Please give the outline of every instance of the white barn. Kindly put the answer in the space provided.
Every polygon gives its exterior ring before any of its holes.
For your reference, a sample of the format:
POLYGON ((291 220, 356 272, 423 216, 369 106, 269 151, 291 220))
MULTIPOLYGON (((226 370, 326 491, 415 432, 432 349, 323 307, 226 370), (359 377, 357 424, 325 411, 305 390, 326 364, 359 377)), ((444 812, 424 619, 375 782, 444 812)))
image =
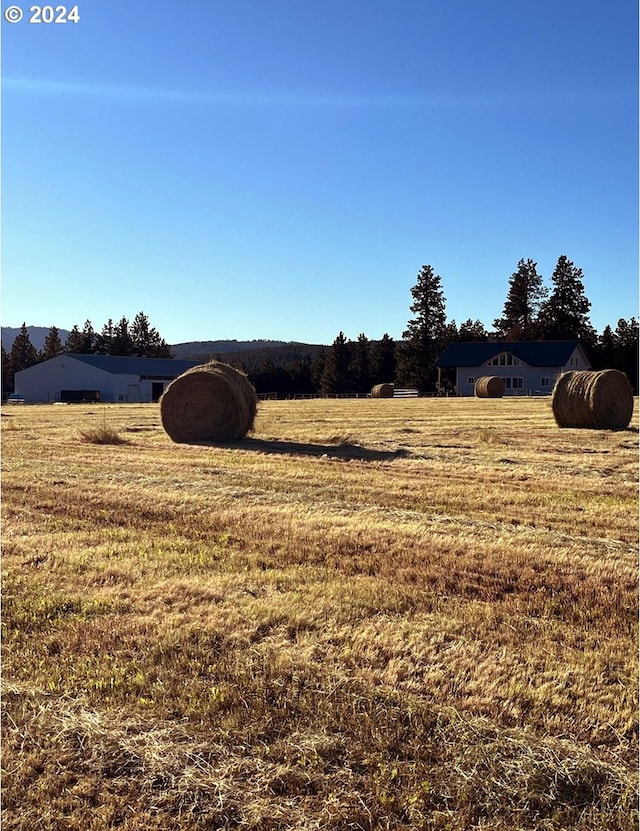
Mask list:
POLYGON ((202 362, 168 359, 128 357, 89 354, 67 353, 37 364, 15 374, 15 391, 24 398, 26 403, 50 403, 64 401, 99 401, 111 403, 146 403, 158 400, 169 383, 188 369, 202 362))
POLYGON ((482 342, 457 342, 449 344, 436 362, 440 380, 442 368, 455 369, 455 394, 459 396, 473 396, 475 383, 481 376, 499 376, 505 380, 505 395, 521 395, 526 394, 541 395, 550 394, 559 375, 565 371, 590 369, 590 364, 584 349, 579 340, 570 341, 482 342))

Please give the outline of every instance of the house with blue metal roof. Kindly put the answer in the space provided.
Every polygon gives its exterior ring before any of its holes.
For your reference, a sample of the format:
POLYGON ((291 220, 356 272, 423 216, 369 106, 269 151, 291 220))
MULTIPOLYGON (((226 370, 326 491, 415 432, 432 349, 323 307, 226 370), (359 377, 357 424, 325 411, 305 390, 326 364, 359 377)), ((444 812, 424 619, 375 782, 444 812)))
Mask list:
POLYGON ((452 343, 447 346, 436 363, 438 370, 438 383, 441 390, 446 386, 442 372, 448 370, 453 373, 453 392, 459 396, 473 396, 476 381, 482 376, 499 376, 505 380, 505 395, 546 395, 552 392, 557 377, 564 371, 591 369, 586 352, 579 340, 566 341, 534 341, 512 342, 507 341, 459 342, 452 343))
POLYGON ((99 401, 111 403, 146 403, 158 400, 169 383, 188 369, 200 363, 196 361, 152 358, 125 357, 105 355, 66 353, 17 372, 15 376, 15 389, 24 399, 26 403, 51 403, 56 402, 99 401))

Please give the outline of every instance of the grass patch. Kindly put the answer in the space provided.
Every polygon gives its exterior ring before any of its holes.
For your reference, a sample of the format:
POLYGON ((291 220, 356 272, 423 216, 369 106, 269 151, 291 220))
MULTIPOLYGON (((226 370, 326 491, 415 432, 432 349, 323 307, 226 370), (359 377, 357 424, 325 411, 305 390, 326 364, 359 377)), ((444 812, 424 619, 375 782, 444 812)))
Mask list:
POLYGON ((17 427, 3 435, 3 821, 8 829, 152 831, 222 829, 391 829, 595 831, 637 829, 638 645, 637 560, 637 435, 557 429, 546 400, 496 400, 479 415, 477 399, 263 402, 252 439, 225 447, 176 445, 162 432, 157 405, 105 406, 102 426, 137 439, 115 454, 76 438, 90 413, 86 408, 29 407, 11 416, 17 427), (494 445, 509 444, 508 466, 494 445))
POLYGON ((119 431, 110 425, 105 424, 97 427, 80 430, 80 435, 83 441, 91 444, 108 445, 120 445, 128 443, 128 439, 120 435, 119 431))

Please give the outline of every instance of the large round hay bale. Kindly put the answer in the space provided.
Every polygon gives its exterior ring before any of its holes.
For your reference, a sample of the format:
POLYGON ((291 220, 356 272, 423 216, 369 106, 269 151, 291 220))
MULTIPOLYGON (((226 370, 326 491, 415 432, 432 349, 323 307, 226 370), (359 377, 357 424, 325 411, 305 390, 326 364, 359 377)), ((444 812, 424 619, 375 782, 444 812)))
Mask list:
POLYGON ((503 378, 496 376, 483 376, 478 378, 475 384, 474 391, 476 397, 485 398, 498 398, 503 397, 505 390, 505 383, 503 378))
POLYGON ((371 392, 371 398, 392 398, 394 393, 394 384, 390 383, 381 383, 373 386, 371 392))
POLYGON ((189 369, 169 384, 160 400, 162 425, 173 441, 183 443, 203 441, 224 442, 243 438, 253 427, 257 406, 257 400, 255 390, 244 373, 224 363, 214 361, 189 369))
POLYGON ((610 369, 596 371, 569 371, 560 375, 554 387, 552 397, 552 411, 559 427, 603 429, 624 429, 629 425, 633 411, 633 392, 627 376, 621 371, 610 369))

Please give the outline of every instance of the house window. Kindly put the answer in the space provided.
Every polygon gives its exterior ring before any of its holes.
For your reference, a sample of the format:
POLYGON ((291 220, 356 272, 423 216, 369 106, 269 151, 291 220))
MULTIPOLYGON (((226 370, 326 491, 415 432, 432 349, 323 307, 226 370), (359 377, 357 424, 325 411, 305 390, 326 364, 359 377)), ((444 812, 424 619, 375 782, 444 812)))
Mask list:
POLYGON ((548 388, 551 386, 550 379, 549 377, 541 377, 540 380, 540 384, 541 388, 548 388))
POLYGON ((520 365, 523 363, 510 353, 504 352, 487 362, 487 366, 507 366, 520 365))
POLYGON ((523 389, 523 377, 505 377, 505 389, 523 389))

